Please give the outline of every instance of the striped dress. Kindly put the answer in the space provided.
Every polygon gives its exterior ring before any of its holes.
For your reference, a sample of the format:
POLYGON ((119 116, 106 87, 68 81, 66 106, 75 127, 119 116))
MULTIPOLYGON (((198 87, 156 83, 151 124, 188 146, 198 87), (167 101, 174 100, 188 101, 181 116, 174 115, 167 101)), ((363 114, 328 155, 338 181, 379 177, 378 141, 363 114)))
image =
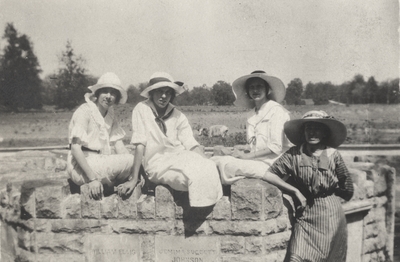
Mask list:
POLYGON ((279 176, 284 180, 299 189, 302 194, 307 198, 307 205, 305 209, 301 214, 297 213, 285 261, 310 261, 314 262, 323 261, 330 261, 335 262, 346 261, 347 245, 347 231, 346 220, 339 197, 348 200, 352 197, 354 189, 349 173, 339 152, 333 148, 329 148, 322 150, 320 155, 316 156, 304 153, 305 145, 293 147, 286 152, 271 166, 270 171, 279 176))

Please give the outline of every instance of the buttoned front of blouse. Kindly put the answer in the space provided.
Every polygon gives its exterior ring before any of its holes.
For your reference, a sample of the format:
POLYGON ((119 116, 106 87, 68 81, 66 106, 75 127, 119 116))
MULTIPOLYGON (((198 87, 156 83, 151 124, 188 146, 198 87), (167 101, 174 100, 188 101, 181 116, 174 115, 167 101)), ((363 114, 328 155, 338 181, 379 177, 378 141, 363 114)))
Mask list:
POLYGON ((268 148, 275 154, 271 154, 266 157, 265 156, 259 159, 260 160, 272 158, 276 158, 283 152, 289 148, 289 142, 283 132, 285 122, 290 120, 289 112, 278 103, 272 100, 270 100, 262 105, 259 111, 252 110, 249 115, 246 122, 247 138, 252 152, 256 152, 268 148))

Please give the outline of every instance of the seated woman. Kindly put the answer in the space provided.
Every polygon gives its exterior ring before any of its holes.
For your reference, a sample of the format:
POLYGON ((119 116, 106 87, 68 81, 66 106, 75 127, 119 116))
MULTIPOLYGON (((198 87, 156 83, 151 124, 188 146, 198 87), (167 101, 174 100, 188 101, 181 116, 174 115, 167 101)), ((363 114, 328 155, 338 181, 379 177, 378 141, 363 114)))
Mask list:
POLYGON ((119 192, 120 195, 127 195, 131 193, 136 185, 138 180, 137 173, 135 177, 132 172, 132 168, 134 163, 134 158, 125 147, 122 141, 125 135, 124 131, 120 126, 115 114, 113 106, 117 104, 124 104, 127 99, 127 92, 121 85, 121 80, 113 73, 109 72, 102 75, 96 84, 87 88, 92 92, 85 95, 85 103, 78 107, 73 115, 69 125, 69 138, 70 150, 67 161, 67 170, 70 177, 73 182, 78 185, 89 184, 90 196, 95 199, 100 199, 103 194, 104 185, 112 188, 131 179, 130 187, 123 192, 119 192), (112 154, 111 147, 115 145, 115 152, 118 154, 112 154))
POLYGON ((283 132, 283 126, 290 118, 288 111, 279 104, 284 99, 286 90, 284 85, 281 80, 275 77, 267 75, 264 71, 255 71, 250 74, 243 76, 233 82, 232 88, 236 98, 235 105, 252 109, 247 117, 246 128, 248 143, 251 149, 247 154, 242 151, 235 151, 232 156, 215 156, 210 158, 216 162, 221 175, 222 184, 232 184, 236 181, 245 177, 262 179, 265 172, 271 165, 290 145, 283 132))
MULTIPOLYGON (((143 158, 143 165, 145 170, 148 174, 149 180, 157 184, 165 184, 178 191, 188 191, 190 207, 204 207, 214 205, 222 196, 222 187, 217 168, 214 162, 206 158, 201 149, 198 142, 194 139, 192 130, 185 115, 176 108, 172 103, 175 97, 185 91, 183 87, 173 81, 172 77, 168 73, 159 73, 155 73, 151 76, 148 87, 142 91, 141 95, 148 99, 138 104, 133 110, 132 115, 132 138, 131 143, 136 146, 135 153, 135 162, 141 163, 143 158)), ((136 177, 138 175, 139 167, 135 165, 134 172, 136 177)))
POLYGON ((335 148, 344 142, 347 133, 345 125, 322 111, 309 111, 302 118, 290 121, 285 124, 284 131, 290 141, 296 145, 284 153, 271 167, 265 175, 264 180, 276 185, 282 184, 282 180, 287 181, 297 189, 289 189, 289 192, 294 193, 300 204, 297 212, 285 261, 321 261, 342 262, 346 261, 347 239, 347 228, 345 215, 339 197, 345 200, 350 200, 354 192, 352 180, 340 154, 335 148))

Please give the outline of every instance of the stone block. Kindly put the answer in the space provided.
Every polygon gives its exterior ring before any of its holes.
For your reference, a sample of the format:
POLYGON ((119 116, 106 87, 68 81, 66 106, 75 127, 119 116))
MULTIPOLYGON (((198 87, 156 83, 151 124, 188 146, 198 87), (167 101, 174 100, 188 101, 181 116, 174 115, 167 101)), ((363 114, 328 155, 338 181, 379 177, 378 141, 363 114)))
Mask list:
MULTIPOLYGON (((353 196, 352 196, 351 200, 361 200, 366 198, 366 192, 365 188, 360 188, 357 184, 353 184, 354 190, 353 196)), ((344 200, 343 202, 345 202, 344 200)))
POLYGON ((62 203, 69 193, 69 187, 66 181, 42 181, 43 184, 36 186, 35 190, 36 204, 36 218, 62 218, 62 203))
POLYGON ((367 177, 366 172, 359 169, 352 168, 348 168, 350 176, 354 184, 355 183, 358 187, 362 188, 364 187, 364 183, 367 181, 367 177))
POLYGON ((23 183, 21 187, 21 195, 20 199, 21 211, 21 218, 24 219, 35 218, 36 216, 36 211, 35 204, 36 206, 35 195, 35 188, 29 186, 29 183, 23 183))
POLYGON ((141 248, 139 236, 137 235, 110 235, 102 234, 100 235, 88 235, 85 240, 84 244, 85 250, 85 257, 87 262, 110 261, 126 262, 135 261, 140 261, 141 248))
POLYGON ((80 196, 81 200, 81 216, 82 218, 93 219, 99 219, 100 217, 100 201, 96 200, 90 198, 89 193, 89 188, 88 184, 85 184, 81 186, 81 192, 80 196))
POLYGON ((384 207, 381 207, 377 208, 372 208, 365 217, 364 219, 364 223, 367 224, 375 223, 380 221, 384 221, 386 218, 386 210, 384 207))
POLYGON ((263 205, 264 209, 264 219, 268 219, 275 218, 281 214, 282 213, 283 205, 282 193, 277 187, 272 185, 268 183, 265 183, 264 194, 264 201, 263 205))
POLYGON ((364 240, 363 247, 363 252, 366 253, 371 253, 382 249, 386 244, 386 235, 381 234, 376 237, 367 239, 364 240))
POLYGON ((85 260, 85 256, 82 254, 65 254, 61 255, 49 254, 39 254, 37 255, 36 256, 36 261, 45 262, 86 262, 85 260))
POLYGON ((167 236, 155 235, 155 261, 182 261, 219 261, 218 237, 212 237, 194 236, 187 238, 183 236, 167 236))
POLYGON ((284 231, 286 232, 277 233, 266 236, 263 240, 263 243, 266 253, 270 253, 274 251, 280 250, 284 250, 287 248, 289 240, 291 235, 291 231, 284 231))
POLYGON ((247 254, 258 255, 262 254, 263 250, 263 241, 262 237, 246 237, 245 240, 245 253, 247 254))
POLYGON ((170 234, 174 231, 175 223, 172 221, 162 221, 148 220, 150 221, 142 220, 138 221, 120 220, 108 220, 107 223, 113 233, 122 234, 150 234, 161 233, 170 234))
POLYGON ((98 233, 102 231, 102 227, 105 227, 106 222, 98 220, 88 219, 63 219, 61 220, 54 220, 50 221, 51 227, 51 232, 56 233, 82 234, 83 233, 98 233))
POLYGON ((279 232, 278 227, 277 220, 275 219, 270 219, 272 220, 268 220, 263 223, 262 224, 261 230, 263 235, 267 235, 279 232))
POLYGON ((81 196, 78 194, 72 194, 70 195, 69 195, 62 201, 61 206, 61 215, 63 218, 72 219, 76 219, 81 218, 81 196))
POLYGON ((241 236, 224 236, 226 237, 221 237, 220 241, 221 249, 221 253, 226 254, 236 254, 234 255, 240 254, 244 254, 245 248, 245 238, 241 236))
MULTIPOLYGON (((35 231, 38 232, 47 233, 51 232, 51 228, 52 226, 49 219, 35 219, 34 221, 35 231)), ((57 221, 59 220, 55 220, 53 221, 57 221)))
POLYGON ((183 207, 181 206, 175 205, 175 219, 183 219, 183 207))
POLYGON ((138 199, 137 204, 137 215, 139 219, 154 219, 155 217, 155 197, 150 195, 146 195, 144 194, 138 199))
POLYGON ((389 172, 394 172, 391 170, 392 168, 385 167, 381 167, 374 177, 374 192, 375 196, 379 196, 385 194, 387 190, 387 176, 389 172))
MULTIPOLYGON (((209 221, 209 224, 214 233, 220 235, 233 235, 254 236, 258 236, 262 234, 264 228, 264 224, 269 222, 253 221, 209 221)), ((274 228, 276 231, 276 222, 274 228)))
POLYGON ((254 179, 241 179, 231 186, 231 197, 232 219, 235 220, 261 220, 263 217, 263 210, 262 206, 263 200, 263 192, 264 188, 262 185, 262 181, 254 179))
POLYGON ((385 196, 381 196, 379 197, 375 197, 374 200, 374 207, 380 208, 381 207, 385 207, 385 209, 388 202, 388 198, 385 196))
POLYGON ((119 197, 117 207, 118 205, 118 218, 121 219, 136 219, 137 217, 137 202, 140 197, 141 193, 141 187, 136 187, 133 192, 132 195, 127 198, 123 198, 119 197))
POLYGON ((151 262, 155 262, 155 237, 151 235, 142 235, 140 236, 141 254, 141 261, 151 262))
POLYGON ((366 197, 368 198, 372 198, 374 195, 374 182, 370 180, 368 180, 365 182, 365 186, 364 188, 366 192, 366 197))
POLYGON ((100 200, 100 210, 101 218, 107 219, 111 219, 119 217, 118 216, 118 200, 119 196, 117 194, 113 194, 105 198, 104 196, 102 200, 100 200))
POLYGON ((33 251, 34 249, 34 241, 32 241, 33 235, 32 231, 29 231, 23 228, 19 227, 17 229, 18 245, 19 247, 24 249, 28 251, 33 251))
POLYGON ((231 211, 231 204, 228 196, 223 196, 216 204, 214 207, 212 214, 212 219, 217 220, 231 220, 232 216, 231 211))
POLYGON ((36 233, 36 238, 37 252, 40 254, 67 254, 65 253, 74 254, 82 254, 85 252, 84 245, 84 238, 79 234, 64 234, 60 233, 56 234, 52 233, 36 233))
POLYGON ((161 185, 158 185, 155 189, 155 215, 157 219, 174 219, 175 215, 175 205, 173 197, 170 190, 166 187, 161 185))

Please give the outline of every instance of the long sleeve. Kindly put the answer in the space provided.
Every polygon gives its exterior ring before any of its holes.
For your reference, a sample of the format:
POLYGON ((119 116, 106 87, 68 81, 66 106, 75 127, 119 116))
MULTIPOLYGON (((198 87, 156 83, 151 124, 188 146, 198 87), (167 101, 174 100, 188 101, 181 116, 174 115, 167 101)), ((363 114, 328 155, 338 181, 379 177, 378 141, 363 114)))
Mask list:
POLYGON ((200 144, 194 138, 192 129, 189 123, 187 118, 182 113, 180 116, 178 128, 177 133, 178 131, 178 138, 186 149, 189 150, 196 146, 200 144))
POLYGON ((347 201, 351 199, 353 195, 354 191, 353 182, 351 178, 348 170, 339 152, 337 152, 337 155, 335 159, 336 167, 335 172, 338 178, 338 188, 336 188, 335 193, 338 196, 342 198, 347 201))

